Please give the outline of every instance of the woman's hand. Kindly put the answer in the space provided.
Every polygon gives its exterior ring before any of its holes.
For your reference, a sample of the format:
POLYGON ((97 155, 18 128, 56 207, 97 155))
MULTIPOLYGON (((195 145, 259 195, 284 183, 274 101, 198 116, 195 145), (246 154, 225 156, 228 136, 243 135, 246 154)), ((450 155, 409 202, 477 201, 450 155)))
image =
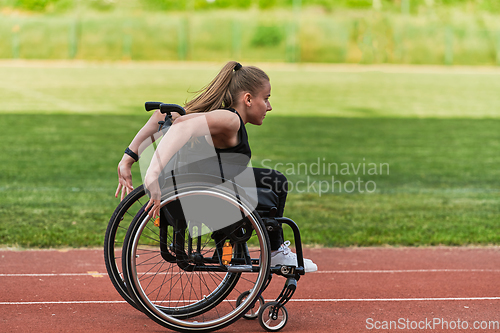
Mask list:
POLYGON ((117 170, 119 183, 115 195, 116 199, 121 190, 121 196, 120 200, 123 200, 125 196, 129 194, 133 190, 131 169, 132 165, 135 161, 133 158, 126 154, 125 153, 122 159, 119 163, 117 170))
POLYGON ((146 212, 151 206, 151 210, 148 213, 148 217, 151 218, 153 218, 157 216, 160 216, 160 212, 161 200, 157 199, 150 199, 145 209, 146 212))
POLYGON ((150 195, 150 199, 145 209, 146 212, 151 206, 151 209, 148 214, 149 218, 153 218, 160 215, 161 196, 161 192, 159 184, 157 177, 152 177, 147 174, 146 175, 144 184, 150 195))
POLYGON ((177 118, 181 117, 181 115, 179 113, 175 112, 171 112, 172 120, 173 123, 177 118))

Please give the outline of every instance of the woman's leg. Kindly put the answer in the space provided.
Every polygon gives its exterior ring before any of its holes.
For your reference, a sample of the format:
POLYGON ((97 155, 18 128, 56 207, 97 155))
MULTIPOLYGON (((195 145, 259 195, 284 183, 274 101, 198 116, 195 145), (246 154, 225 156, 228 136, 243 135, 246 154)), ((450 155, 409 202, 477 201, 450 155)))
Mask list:
POLYGON ((288 192, 288 183, 287 178, 283 174, 278 171, 271 169, 257 168, 253 168, 257 188, 266 188, 272 191, 277 194, 278 198, 277 217, 283 217, 287 194, 288 192))
MULTIPOLYGON (((288 192, 288 185, 287 178, 281 173, 273 169, 253 168, 257 188, 265 188, 277 194, 278 198, 277 217, 283 217, 287 194, 288 192)), ((271 245, 271 250, 274 251, 278 250, 284 241, 283 232, 281 228, 279 230, 268 232, 271 245)))
MULTIPOLYGON (((278 206, 277 217, 282 217, 284 212, 285 204, 288 191, 288 185, 287 178, 281 173, 275 170, 258 168, 253 168, 257 187, 260 188, 266 188, 275 192, 278 196, 278 206)), ((284 265, 293 265, 297 266, 297 255, 290 251, 288 246, 290 242, 284 242, 283 231, 280 227, 278 231, 268 232, 270 240, 271 254, 271 266, 284 265)), ((306 272, 312 272, 317 270, 317 265, 315 264, 309 259, 304 258, 304 267, 306 272)))

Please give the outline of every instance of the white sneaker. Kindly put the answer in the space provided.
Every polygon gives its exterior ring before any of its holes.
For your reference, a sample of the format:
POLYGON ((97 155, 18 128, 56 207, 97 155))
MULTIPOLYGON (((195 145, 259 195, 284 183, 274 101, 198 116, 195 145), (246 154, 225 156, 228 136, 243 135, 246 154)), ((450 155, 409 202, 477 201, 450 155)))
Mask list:
MULTIPOLYGON (((290 266, 298 266, 296 254, 291 251, 289 247, 291 241, 285 241, 280 247, 277 251, 273 251, 271 254, 271 266, 283 265, 290 266)), ((312 272, 317 271, 317 265, 312 262, 312 260, 304 258, 304 264, 305 272, 312 272)))

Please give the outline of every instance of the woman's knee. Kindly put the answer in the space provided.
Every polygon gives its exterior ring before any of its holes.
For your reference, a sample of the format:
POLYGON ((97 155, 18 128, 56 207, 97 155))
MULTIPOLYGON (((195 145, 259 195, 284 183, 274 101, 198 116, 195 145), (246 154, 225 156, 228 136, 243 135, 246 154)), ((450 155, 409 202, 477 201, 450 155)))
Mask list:
POLYGON ((280 172, 276 170, 274 170, 274 177, 276 180, 275 185, 276 183, 276 191, 279 192, 288 192, 288 181, 286 176, 280 172))
POLYGON ((285 175, 278 171, 273 169, 254 168, 254 171, 257 184, 258 187, 266 187, 271 189, 276 192, 288 192, 288 181, 285 175))

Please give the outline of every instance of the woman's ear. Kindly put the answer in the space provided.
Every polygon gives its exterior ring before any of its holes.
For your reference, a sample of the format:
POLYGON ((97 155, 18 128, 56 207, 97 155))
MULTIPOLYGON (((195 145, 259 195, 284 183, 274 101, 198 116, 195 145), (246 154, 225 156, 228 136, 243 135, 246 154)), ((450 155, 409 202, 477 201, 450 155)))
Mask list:
POLYGON ((243 99, 245 106, 250 107, 251 105, 251 101, 252 97, 250 93, 248 93, 248 92, 244 94, 244 98, 243 99))

